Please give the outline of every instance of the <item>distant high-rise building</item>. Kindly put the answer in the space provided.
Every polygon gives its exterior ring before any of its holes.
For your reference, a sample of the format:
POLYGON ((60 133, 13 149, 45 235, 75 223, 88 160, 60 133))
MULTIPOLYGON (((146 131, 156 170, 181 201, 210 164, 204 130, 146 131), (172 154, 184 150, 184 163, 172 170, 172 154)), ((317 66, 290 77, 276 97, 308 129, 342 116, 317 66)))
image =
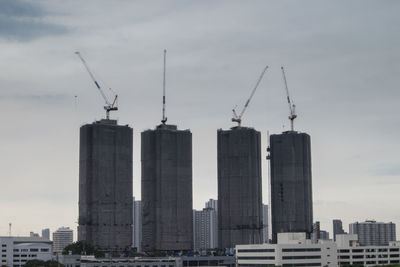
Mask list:
POLYGON ((210 200, 205 203, 205 208, 211 208, 217 211, 218 209, 218 200, 210 199, 208 199, 210 200))
POLYGON ((322 239, 321 238, 321 234, 320 223, 319 221, 315 221, 317 222, 313 223, 313 229, 311 235, 311 239, 312 243, 318 243, 318 240, 322 239))
POLYGON ((263 204, 263 243, 269 243, 268 224, 268 205, 263 204))
POLYGON ((350 234, 358 234, 358 241, 360 245, 365 246, 385 246, 389 244, 389 241, 396 241, 396 228, 394 223, 390 222, 389 223, 377 222, 373 220, 368 220, 364 222, 357 222, 349 224, 349 230, 350 234))
POLYGON ((142 232, 142 204, 140 200, 135 200, 135 197, 133 197, 133 226, 132 224, 133 231, 133 235, 132 237, 133 243, 132 247, 136 248, 138 252, 141 252, 142 232))
POLYGON ((148 251, 159 250, 163 251, 170 250, 191 250, 193 245, 192 194, 192 135, 190 130, 177 130, 176 125, 169 125, 161 124, 154 130, 149 130, 142 132, 141 137, 142 188, 142 251, 148 251))
POLYGON ((271 188, 271 205, 272 227, 272 239, 273 243, 277 243, 277 233, 288 232, 305 232, 308 239, 312 231, 313 221, 312 192, 311 167, 311 153, 310 136, 305 133, 300 133, 293 131, 288 131, 281 134, 271 135, 270 140, 271 188))
POLYGON ((48 240, 50 240, 50 229, 48 228, 44 228, 46 229, 42 229, 42 237, 48 240))
POLYGON ((320 240, 329 240, 329 232, 328 232, 324 230, 320 230, 320 240))
POLYGON ((218 244, 220 248, 233 248, 239 244, 258 244, 263 242, 263 222, 262 199, 261 172, 261 146, 260 133, 252 128, 240 127, 234 127, 229 130, 218 130, 217 134, 218 138, 218 144, 217 148, 218 154, 218 232, 219 237, 218 244))
POLYGON ((62 227, 57 230, 58 231, 53 232, 53 253, 62 253, 63 249, 67 246, 73 243, 73 230, 67 227, 62 227))
POLYGON ((83 240, 106 251, 122 251, 132 246, 132 141, 132 134, 133 130, 127 125, 122 126, 118 125, 116 120, 103 119, 90 124, 86 124, 80 128, 79 196, 79 213, 78 240, 83 240))
POLYGON ((334 219, 333 222, 333 238, 335 242, 336 240, 336 235, 339 234, 344 234, 346 233, 343 228, 342 223, 342 221, 338 219, 334 219))
MULTIPOLYGON (((214 249, 218 247, 218 219, 217 210, 210 207, 206 207, 201 211, 193 210, 193 230, 194 248, 195 250, 214 249)), ((207 206, 208 201, 205 205, 207 206)))
POLYGON ((38 233, 30 232, 30 237, 40 237, 40 235, 38 233))

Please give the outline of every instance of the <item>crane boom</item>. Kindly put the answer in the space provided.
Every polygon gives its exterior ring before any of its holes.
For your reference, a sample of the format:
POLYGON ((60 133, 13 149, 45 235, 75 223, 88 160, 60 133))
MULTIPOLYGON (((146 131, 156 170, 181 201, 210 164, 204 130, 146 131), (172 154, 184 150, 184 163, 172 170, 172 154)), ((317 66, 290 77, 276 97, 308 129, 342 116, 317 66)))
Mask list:
POLYGON ((251 100, 255 93, 255 92, 259 85, 265 73, 268 68, 268 66, 266 66, 263 70, 257 81, 257 82, 252 91, 241 112, 238 117, 235 109, 232 110, 233 112, 234 117, 232 119, 233 122, 237 122, 239 127, 240 125, 241 127, 241 120, 251 100))
POLYGON ((295 106, 292 102, 290 98, 289 93, 286 77, 285 72, 283 66, 281 68, 284 82, 285 86, 286 93, 288 105, 289 106, 289 110, 290 114, 289 117, 288 117, 291 122, 291 131, 295 130, 294 129, 294 120, 297 116, 295 113, 295 106))
POLYGON ((164 49, 164 59, 163 64, 164 62, 163 69, 163 100, 162 117, 162 121, 161 119, 162 124, 165 124, 167 120, 167 117, 165 116, 166 102, 166 55, 167 51, 168 50, 164 49))
MULTIPOLYGON (((109 119, 109 112, 112 111, 118 110, 118 108, 119 107, 115 106, 117 101, 118 96, 119 95, 115 94, 114 99, 112 104, 110 104, 110 103, 104 92, 92 73, 83 57, 81 55, 79 51, 76 51, 75 54, 79 57, 90 76, 94 83, 97 88, 98 89, 106 104, 107 105, 103 107, 106 111, 106 118, 109 119)), ((110 89, 112 92, 111 88, 110 89)))

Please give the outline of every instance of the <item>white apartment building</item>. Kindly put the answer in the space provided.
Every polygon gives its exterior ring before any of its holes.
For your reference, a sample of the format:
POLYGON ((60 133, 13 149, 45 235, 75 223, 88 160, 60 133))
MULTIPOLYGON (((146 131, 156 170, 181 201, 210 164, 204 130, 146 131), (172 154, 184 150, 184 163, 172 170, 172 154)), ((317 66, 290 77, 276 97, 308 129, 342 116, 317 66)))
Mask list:
POLYGON ((197 250, 213 249, 218 247, 218 216, 217 211, 212 208, 205 208, 201 211, 193 210, 193 235, 194 249, 197 250))
POLYGON ((387 223, 381 222, 377 222, 373 220, 368 220, 364 222, 357 222, 349 224, 349 233, 352 234, 358 235, 358 241, 360 245, 365 246, 383 246, 388 245, 390 241, 396 241, 396 229, 395 224, 391 222, 387 223))
POLYGON ((133 215, 132 236, 132 247, 137 249, 138 252, 141 252, 142 232, 142 205, 141 200, 135 200, 135 197, 133 197, 133 215))
POLYGON ((285 267, 290 266, 325 266, 334 267, 338 266, 337 253, 337 246, 332 240, 320 240, 320 242, 316 244, 312 244, 311 240, 306 238, 306 233, 278 233, 278 244, 264 244, 242 245, 236 245, 236 255, 237 267, 252 267, 281 266, 285 267))
POLYGON ((351 234, 340 234, 336 236, 336 243, 338 247, 338 261, 339 265, 346 265, 350 264, 368 266, 385 265, 392 264, 396 264, 400 263, 400 241, 395 241, 389 242, 389 245, 383 246, 359 246, 358 239, 357 235, 351 234))
POLYGON ((53 232, 53 252, 57 254, 61 254, 64 248, 70 244, 74 243, 73 242, 73 230, 67 227, 62 227, 57 230, 58 231, 53 232))
POLYGON ((47 261, 52 259, 52 242, 44 238, 38 237, 0 237, 0 245, 1 249, 0 260, 0 264, 10 267, 20 267, 24 265, 27 261, 32 260, 40 260, 47 261))

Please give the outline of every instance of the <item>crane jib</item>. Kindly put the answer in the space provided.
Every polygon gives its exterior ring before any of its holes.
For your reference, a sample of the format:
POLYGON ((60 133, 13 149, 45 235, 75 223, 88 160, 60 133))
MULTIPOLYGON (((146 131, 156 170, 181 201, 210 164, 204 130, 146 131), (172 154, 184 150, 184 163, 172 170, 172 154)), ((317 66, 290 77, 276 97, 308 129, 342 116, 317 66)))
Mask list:
POLYGON ((290 105, 290 100, 288 96, 287 99, 287 100, 290 105))
POLYGON ((98 83, 96 82, 98 81, 94 81, 94 82, 98 89, 100 89, 100 87, 98 83))

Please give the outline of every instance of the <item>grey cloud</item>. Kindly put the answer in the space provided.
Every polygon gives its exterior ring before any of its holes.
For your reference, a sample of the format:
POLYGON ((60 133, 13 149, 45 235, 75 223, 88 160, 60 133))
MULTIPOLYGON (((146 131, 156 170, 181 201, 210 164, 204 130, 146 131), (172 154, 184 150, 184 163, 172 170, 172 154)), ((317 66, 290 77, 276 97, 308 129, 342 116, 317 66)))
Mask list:
POLYGON ((42 21, 50 13, 37 3, 20 0, 2 0, 0 3, 0 38, 21 41, 30 41, 44 36, 64 34, 69 30, 64 26, 42 21))

